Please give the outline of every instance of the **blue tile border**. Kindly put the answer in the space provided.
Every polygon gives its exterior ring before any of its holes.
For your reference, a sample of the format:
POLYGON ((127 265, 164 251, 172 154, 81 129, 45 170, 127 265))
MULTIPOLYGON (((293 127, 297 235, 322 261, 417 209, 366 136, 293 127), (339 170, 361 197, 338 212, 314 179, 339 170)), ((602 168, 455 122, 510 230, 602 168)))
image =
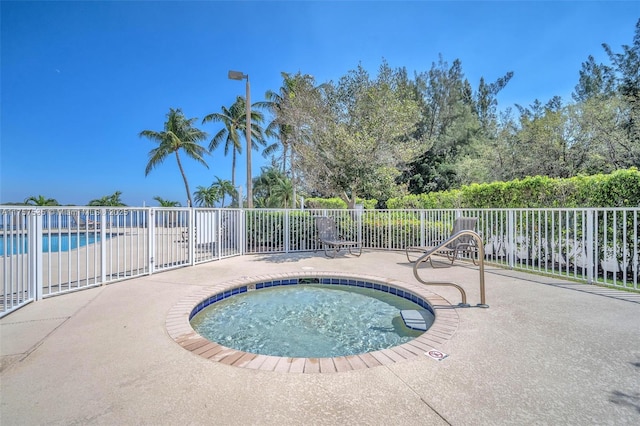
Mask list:
MULTIPOLYGON (((408 300, 429 311, 435 315, 434 311, 430 304, 423 298, 407 290, 402 290, 389 285, 366 280, 338 278, 329 276, 330 277, 315 277, 311 283, 309 277, 302 277, 260 282, 255 284, 255 290, 279 286, 298 285, 305 285, 309 284, 318 285, 340 285, 372 289, 378 291, 391 294, 408 300)), ((210 296, 199 302, 192 310, 189 315, 189 321, 201 311, 212 304, 238 294, 249 292, 249 285, 242 286, 228 289, 210 296)))

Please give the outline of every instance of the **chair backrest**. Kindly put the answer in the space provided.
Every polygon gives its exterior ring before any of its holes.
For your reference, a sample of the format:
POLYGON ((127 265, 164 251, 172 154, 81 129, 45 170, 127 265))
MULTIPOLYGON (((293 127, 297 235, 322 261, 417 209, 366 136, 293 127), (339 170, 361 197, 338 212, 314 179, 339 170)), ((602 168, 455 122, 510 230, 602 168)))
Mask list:
POLYGON ((332 218, 324 216, 315 216, 315 221, 318 237, 320 241, 333 241, 337 240, 337 231, 335 222, 332 218))
MULTIPOLYGON (((478 219, 474 217, 459 217, 455 219, 452 231, 451 236, 463 230, 471 230, 475 231, 478 219)), ((467 244, 473 242, 473 237, 469 235, 465 235, 460 237, 459 237, 453 241, 448 245, 449 247, 454 246, 458 244, 467 244)))

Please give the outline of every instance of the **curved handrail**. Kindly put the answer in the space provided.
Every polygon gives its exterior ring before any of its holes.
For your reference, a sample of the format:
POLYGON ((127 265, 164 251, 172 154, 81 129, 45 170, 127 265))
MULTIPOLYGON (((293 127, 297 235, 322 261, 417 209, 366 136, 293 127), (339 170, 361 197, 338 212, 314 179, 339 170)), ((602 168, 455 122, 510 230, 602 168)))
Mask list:
POLYGON ((471 230, 462 230, 449 237, 449 238, 424 254, 415 261, 413 268, 414 277, 421 283, 427 285, 434 285, 451 286, 461 291, 462 301, 458 306, 463 307, 467 307, 471 306, 467 302, 466 294, 463 288, 457 284, 451 282, 429 281, 425 281, 419 276, 418 267, 421 263, 427 261, 435 253, 453 241, 462 236, 468 235, 472 236, 476 243, 478 254, 479 269, 480 291, 481 303, 476 306, 488 308, 485 298, 484 262, 484 244, 479 234, 471 230))

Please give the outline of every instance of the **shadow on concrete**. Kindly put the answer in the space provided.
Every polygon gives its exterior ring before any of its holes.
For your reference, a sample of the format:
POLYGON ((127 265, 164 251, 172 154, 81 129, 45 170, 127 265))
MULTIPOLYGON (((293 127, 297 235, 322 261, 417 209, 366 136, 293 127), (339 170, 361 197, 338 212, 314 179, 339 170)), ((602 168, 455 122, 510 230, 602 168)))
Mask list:
POLYGON ((320 256, 320 253, 306 252, 297 253, 288 255, 284 253, 262 254, 257 254, 253 255, 256 262, 265 262, 279 264, 290 263, 294 263, 299 261, 303 259, 308 259, 320 256))
MULTIPOLYGON (((636 412, 640 413, 640 392, 628 393, 623 392, 619 391, 612 391, 609 399, 612 403, 623 406, 629 407, 635 409, 636 412)), ((635 362, 630 362, 631 365, 635 367, 640 369, 640 361, 635 362)))
POLYGON ((630 394, 619 391, 612 391, 609 399, 613 404, 629 407, 635 409, 640 414, 640 393, 636 393, 630 394))

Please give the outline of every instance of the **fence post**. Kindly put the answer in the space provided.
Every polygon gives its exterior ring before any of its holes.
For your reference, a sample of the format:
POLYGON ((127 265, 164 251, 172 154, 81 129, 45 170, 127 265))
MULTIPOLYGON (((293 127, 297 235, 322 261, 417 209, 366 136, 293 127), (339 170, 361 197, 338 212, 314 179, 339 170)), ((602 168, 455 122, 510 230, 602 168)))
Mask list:
POLYGON ((28 294, 36 300, 41 300, 43 296, 43 237, 42 210, 31 210, 26 213, 29 214, 28 223, 29 228, 28 233, 28 253, 27 257, 29 266, 28 294))
POLYGON ((155 231, 156 218, 155 211, 152 207, 147 209, 148 224, 147 228, 148 236, 147 234, 148 246, 148 264, 149 274, 152 275, 155 270, 155 260, 154 258, 156 250, 155 231))
POLYGON ((221 217, 222 213, 220 209, 213 210, 213 226, 215 238, 213 244, 215 244, 215 253, 218 260, 220 260, 223 247, 222 246, 222 239, 221 232, 222 234, 221 222, 222 218, 221 217))
POLYGON ((247 228, 247 215, 250 210, 242 209, 240 210, 239 237, 241 251, 240 255, 245 255, 248 246, 247 235, 248 237, 247 228))
POLYGON ((100 245, 99 243, 100 251, 100 275, 101 285, 105 285, 106 281, 106 275, 107 253, 107 248, 106 227, 112 225, 107 223, 107 218, 106 209, 102 208, 100 211, 100 219, 98 223, 100 224, 100 245))
POLYGON ((419 226, 420 234, 420 246, 426 246, 426 214, 425 210, 421 210, 420 213, 420 222, 419 226))
POLYGON ((356 204, 355 207, 355 212, 357 220, 357 241, 359 241, 361 245, 361 249, 362 249, 364 245, 363 234, 363 215, 365 214, 364 205, 360 204, 356 204))
POLYGON ((289 253, 290 247, 290 212, 293 210, 285 209, 284 212, 284 231, 285 231, 283 236, 284 240, 284 247, 285 253, 289 253))
MULTIPOLYGON (((189 266, 195 266, 195 251, 197 235, 197 225, 195 219, 195 211, 194 207, 189 206, 187 212, 187 221, 188 243, 188 262, 189 266)), ((200 231, 201 233, 205 230, 201 229, 200 231)))
POLYGON ((597 270, 596 257, 594 251, 595 244, 594 243, 594 239, 596 235, 594 231, 594 216, 595 212, 592 208, 586 211, 586 240, 587 248, 586 246, 587 264, 588 265, 587 272, 587 284, 594 284, 594 277, 597 270))
POLYGON ((510 269, 513 269, 515 266, 515 212, 512 210, 508 210, 507 213, 507 262, 510 269))

